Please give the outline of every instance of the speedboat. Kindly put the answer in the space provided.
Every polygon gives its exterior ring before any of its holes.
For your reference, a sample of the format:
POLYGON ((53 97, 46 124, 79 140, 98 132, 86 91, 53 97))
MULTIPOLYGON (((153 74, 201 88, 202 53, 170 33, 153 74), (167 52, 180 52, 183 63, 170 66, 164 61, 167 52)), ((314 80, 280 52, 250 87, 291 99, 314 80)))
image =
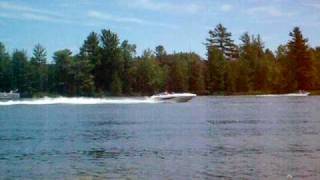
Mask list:
POLYGON ((10 91, 9 93, 5 92, 0 92, 0 100, 9 100, 18 99, 20 98, 20 94, 15 91, 10 91))
POLYGON ((168 102, 186 102, 190 100, 195 97, 196 97, 196 94, 188 93, 169 93, 165 92, 163 93, 157 94, 150 97, 151 99, 159 101, 168 102))

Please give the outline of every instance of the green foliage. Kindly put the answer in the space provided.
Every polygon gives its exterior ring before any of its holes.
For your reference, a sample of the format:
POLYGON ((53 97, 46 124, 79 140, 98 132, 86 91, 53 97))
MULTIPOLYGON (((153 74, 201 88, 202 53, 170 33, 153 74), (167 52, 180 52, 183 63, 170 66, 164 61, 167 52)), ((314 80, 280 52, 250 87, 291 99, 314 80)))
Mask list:
POLYGON ((162 57, 161 61, 158 61, 166 75, 165 86, 166 90, 176 92, 183 92, 187 91, 203 93, 205 90, 205 80, 206 76, 205 71, 205 61, 202 61, 198 55, 194 53, 177 53, 173 54, 169 54, 162 57))
POLYGON ((151 50, 145 50, 142 56, 143 57, 138 58, 138 59, 130 70, 130 76, 134 78, 131 79, 131 83, 135 92, 140 92, 143 94, 153 94, 154 92, 158 92, 164 88, 165 76, 165 71, 161 68, 157 62, 156 63, 155 57, 151 50))
POLYGON ((252 35, 245 33, 240 37, 241 43, 237 46, 231 38, 231 34, 223 25, 218 24, 214 30, 209 31, 209 36, 206 40, 207 60, 203 60, 200 56, 194 53, 167 53, 162 45, 157 46, 154 51, 146 49, 141 56, 136 57, 136 45, 130 43, 126 40, 120 41, 118 35, 110 30, 103 29, 100 34, 91 32, 86 39, 80 49, 79 54, 73 55, 71 51, 67 49, 56 51, 53 56, 53 62, 47 63, 46 49, 38 43, 34 48, 32 56, 29 60, 24 50, 15 50, 11 55, 7 52, 4 45, 0 42, 0 92, 4 91, 17 90, 24 96, 64 95, 68 96, 123 95, 150 95, 160 91, 191 92, 199 94, 227 94, 276 93, 293 92, 299 90, 320 90, 320 47, 314 48, 309 47, 299 28, 294 28, 290 35, 291 39, 286 45, 280 45, 274 54, 271 50, 265 49, 263 41, 259 35, 252 35))
POLYGON ((169 91, 180 92, 187 91, 188 89, 189 84, 188 83, 188 63, 183 54, 176 54, 172 57, 177 60, 175 60, 172 65, 169 72, 169 78, 168 83, 169 81, 168 87, 169 91))
POLYGON ((24 95, 28 95, 30 94, 29 90, 30 85, 28 79, 29 74, 28 73, 28 59, 25 51, 23 50, 15 50, 13 54, 12 55, 12 75, 13 73, 12 80, 12 88, 19 91, 20 93, 24 95))
POLYGON ((295 27, 291 33, 290 31, 290 35, 292 38, 292 40, 288 42, 288 47, 289 51, 288 53, 288 57, 292 62, 293 60, 293 66, 294 76, 297 82, 297 89, 302 90, 311 89, 312 87, 312 65, 311 56, 307 42, 307 39, 304 38, 299 28, 300 27, 295 27))
POLYGON ((155 54, 157 58, 157 59, 161 61, 161 60, 167 53, 164 47, 165 46, 159 45, 155 48, 155 54))
POLYGON ((35 46, 33 52, 33 57, 32 57, 30 62, 33 64, 46 64, 47 58, 46 59, 47 54, 45 48, 39 44, 38 44, 36 45, 35 46))
POLYGON ((136 45, 132 44, 128 44, 130 43, 126 40, 121 43, 121 52, 123 60, 123 71, 121 74, 120 72, 123 84, 122 82, 123 93, 129 94, 132 93, 132 90, 129 78, 129 70, 132 64, 132 62, 136 53, 136 45))
POLYGON ((112 77, 113 77, 115 73, 119 73, 118 71, 122 68, 121 66, 123 65, 121 57, 121 52, 119 46, 119 39, 117 35, 109 30, 102 30, 101 32, 101 36, 100 36, 102 48, 101 46, 101 61, 97 68, 97 85, 101 90, 106 91, 110 91, 110 85, 112 81, 112 77))
POLYGON ((95 90, 94 77, 91 73, 93 68, 93 66, 90 62, 90 60, 81 58, 79 57, 75 57, 72 64, 72 73, 74 85, 75 92, 73 92, 73 95, 89 96, 93 95, 95 90))
POLYGON ((93 32, 91 32, 80 49, 79 58, 89 60, 86 62, 90 63, 91 70, 90 75, 91 76, 94 78, 94 82, 87 83, 90 84, 94 84, 96 85, 100 83, 99 80, 99 67, 101 64, 101 48, 99 45, 99 37, 97 33, 93 32))
POLYGON ((227 30, 222 24, 218 24, 215 28, 214 30, 210 30, 209 33, 209 38, 205 39, 207 40, 207 43, 205 44, 209 52, 212 48, 213 48, 217 49, 222 53, 225 58, 230 60, 236 58, 237 56, 237 47, 234 43, 234 42, 231 38, 232 34, 229 32, 227 30))
POLYGON ((209 81, 208 88, 211 92, 218 91, 224 91, 225 89, 226 68, 226 65, 227 63, 222 52, 214 47, 208 50, 208 61, 209 81))
POLYGON ((37 44, 34 48, 33 53, 33 57, 31 58, 29 68, 30 66, 30 78, 29 80, 31 84, 30 90, 32 91, 32 94, 36 93, 43 92, 47 91, 48 79, 48 72, 46 61, 47 63, 46 51, 44 47, 43 47, 39 44, 37 44))
POLYGON ((0 42, 0 90, 1 92, 6 91, 10 91, 12 88, 12 65, 10 59, 9 53, 7 53, 4 45, 0 42))
POLYGON ((190 73, 189 84, 189 91, 194 92, 198 94, 202 94, 205 93, 205 85, 204 72, 203 67, 204 65, 200 59, 200 58, 198 59, 194 59, 191 61, 190 70, 189 75, 190 73))
POLYGON ((73 79, 74 80, 72 76, 73 73, 72 68, 72 53, 70 50, 66 49, 64 50, 62 50, 55 52, 53 58, 55 62, 55 79, 56 89, 59 94, 66 95, 70 95, 74 93, 71 83, 73 83, 73 79))
POLYGON ((112 79, 111 88, 112 95, 118 96, 122 94, 122 83, 120 78, 118 74, 117 72, 116 75, 115 73, 112 79))

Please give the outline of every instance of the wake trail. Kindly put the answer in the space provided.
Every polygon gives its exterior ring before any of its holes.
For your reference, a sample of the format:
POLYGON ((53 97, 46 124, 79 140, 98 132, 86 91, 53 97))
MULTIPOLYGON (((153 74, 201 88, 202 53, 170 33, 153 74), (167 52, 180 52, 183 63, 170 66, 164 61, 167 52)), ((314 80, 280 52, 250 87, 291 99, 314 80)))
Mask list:
POLYGON ((157 103, 159 102, 149 98, 97 98, 77 97, 71 97, 73 98, 65 97, 59 97, 55 98, 43 97, 45 98, 33 99, 12 100, 6 101, 0 101, 0 106, 21 105, 40 105, 61 104, 85 105, 102 104, 134 104, 149 103, 149 104, 153 103, 157 103))

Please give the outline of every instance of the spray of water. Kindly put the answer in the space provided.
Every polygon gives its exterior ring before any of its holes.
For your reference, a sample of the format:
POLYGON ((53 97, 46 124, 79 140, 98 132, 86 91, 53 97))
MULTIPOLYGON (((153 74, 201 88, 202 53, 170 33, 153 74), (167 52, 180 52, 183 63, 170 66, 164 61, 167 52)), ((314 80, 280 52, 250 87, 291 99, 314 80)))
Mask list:
POLYGON ((0 106, 19 105, 39 105, 60 104, 72 104, 77 105, 77 104, 81 105, 100 104, 128 104, 149 103, 157 103, 159 102, 150 98, 96 98, 78 97, 74 97, 70 98, 66 97, 59 97, 55 98, 43 97, 45 98, 31 99, 14 100, 4 101, 0 101, 0 106))

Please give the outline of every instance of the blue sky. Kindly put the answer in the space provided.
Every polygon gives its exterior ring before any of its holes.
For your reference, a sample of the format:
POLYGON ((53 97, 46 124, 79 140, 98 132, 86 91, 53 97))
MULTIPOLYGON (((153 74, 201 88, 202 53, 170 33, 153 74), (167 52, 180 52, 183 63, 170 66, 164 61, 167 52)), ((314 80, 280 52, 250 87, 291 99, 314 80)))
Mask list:
POLYGON ((53 0, 49 1, 37 0, 0 0, 0 41, 4 43, 10 52, 15 48, 27 50, 30 57, 35 43, 40 43, 47 48, 49 59, 51 59, 52 53, 57 50, 67 48, 76 53, 88 34, 92 31, 100 32, 103 28, 110 29, 118 34, 121 40, 126 40, 137 45, 138 55, 146 48, 153 48, 160 44, 164 45, 168 52, 193 51, 204 57, 205 53, 204 43, 209 29, 213 29, 216 24, 221 23, 227 27, 238 44, 240 35, 245 32, 261 35, 266 47, 274 49, 280 44, 286 43, 289 38, 288 33, 296 26, 300 26, 304 34, 309 40, 311 46, 320 46, 320 0, 314 0, 189 0, 53 0))

